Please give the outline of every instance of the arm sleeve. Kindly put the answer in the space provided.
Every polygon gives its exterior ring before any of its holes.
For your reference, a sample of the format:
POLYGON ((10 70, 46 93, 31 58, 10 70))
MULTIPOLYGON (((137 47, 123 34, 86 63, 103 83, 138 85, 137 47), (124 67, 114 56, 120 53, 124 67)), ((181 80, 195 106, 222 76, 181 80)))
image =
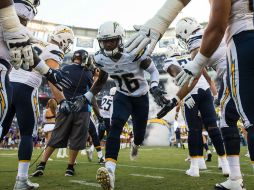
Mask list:
POLYGON ((150 81, 150 86, 151 88, 155 86, 158 86, 159 82, 159 73, 156 67, 155 66, 153 60, 150 65, 146 70, 149 74, 150 72, 150 79, 151 83, 150 81))

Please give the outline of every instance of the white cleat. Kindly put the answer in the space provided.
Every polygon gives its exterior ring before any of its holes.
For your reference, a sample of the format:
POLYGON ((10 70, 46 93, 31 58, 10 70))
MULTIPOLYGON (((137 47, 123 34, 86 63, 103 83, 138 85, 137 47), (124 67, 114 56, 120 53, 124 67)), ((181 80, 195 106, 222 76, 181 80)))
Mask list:
POLYGON ((93 151, 89 149, 87 149, 86 152, 87 157, 90 163, 92 161, 93 157, 93 151))
POLYGON ((134 144, 134 142, 131 143, 130 159, 130 160, 135 161, 133 160, 137 159, 138 154, 138 150, 140 146, 134 144))
POLYGON ((243 181, 242 179, 234 180, 228 179, 228 180, 222 183, 216 184, 215 186, 215 190, 247 190, 244 188, 243 181))
POLYGON ((206 170, 207 168, 204 158, 199 158, 198 162, 198 166, 200 170, 206 170))
POLYGON ((22 178, 18 177, 17 176, 15 185, 13 189, 14 190, 30 190, 39 188, 39 184, 37 183, 33 183, 27 178, 22 178))
POLYGON ((199 168, 197 167, 192 167, 191 165, 190 169, 188 169, 185 173, 185 174, 190 176, 193 177, 200 177, 199 172, 199 168))
POLYGON ((105 168, 106 167, 102 167, 97 170, 96 181, 97 179, 97 181, 101 186, 103 190, 113 190, 114 188, 115 176, 114 172, 109 169, 105 168))

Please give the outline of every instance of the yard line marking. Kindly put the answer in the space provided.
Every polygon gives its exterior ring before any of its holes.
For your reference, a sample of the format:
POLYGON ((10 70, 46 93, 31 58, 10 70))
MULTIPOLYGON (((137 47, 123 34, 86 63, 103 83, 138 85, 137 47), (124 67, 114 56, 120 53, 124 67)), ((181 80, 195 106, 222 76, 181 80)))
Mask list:
MULTIPOLYGON (((187 170, 185 169, 170 168, 156 167, 142 166, 128 165, 122 164, 118 164, 116 165, 122 167, 136 168, 147 169, 156 170, 160 170, 175 171, 184 172, 187 170)), ((79 161, 78 160, 78 164, 89 164, 98 165, 98 163, 85 162, 79 161)), ((205 173, 212 174, 222 175, 222 172, 207 172, 205 173)), ((67 162, 67 159, 66 161, 64 160, 54 160, 51 162, 67 162)), ((244 174, 245 176, 254 177, 254 175, 250 174, 244 174)), ((202 173, 203 173, 203 171, 199 171, 202 173)))
POLYGON ((96 187, 100 188, 101 186, 99 184, 95 183, 90 183, 83 180, 70 180, 71 183, 77 183, 83 185, 89 186, 96 187))
POLYGON ((16 153, 9 153, 11 154, 5 153, 1 153, 0 156, 14 156, 18 154, 16 153))
POLYGON ((128 174, 132 176, 142 177, 149 178, 158 179, 162 179, 165 177, 159 176, 153 176, 149 175, 135 174, 128 174))

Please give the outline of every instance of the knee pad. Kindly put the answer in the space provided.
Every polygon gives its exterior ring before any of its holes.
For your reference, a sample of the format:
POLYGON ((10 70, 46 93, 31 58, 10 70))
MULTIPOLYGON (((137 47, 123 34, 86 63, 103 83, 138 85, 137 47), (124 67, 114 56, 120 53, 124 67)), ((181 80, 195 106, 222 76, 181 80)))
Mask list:
POLYGON ((227 155, 239 155, 240 153, 240 138, 239 131, 237 127, 225 127, 221 129, 222 134, 226 151, 227 155))
POLYGON ((208 127, 207 131, 210 138, 212 139, 212 138, 220 136, 221 138, 221 133, 218 127, 216 126, 218 125, 216 125, 212 127, 208 127))

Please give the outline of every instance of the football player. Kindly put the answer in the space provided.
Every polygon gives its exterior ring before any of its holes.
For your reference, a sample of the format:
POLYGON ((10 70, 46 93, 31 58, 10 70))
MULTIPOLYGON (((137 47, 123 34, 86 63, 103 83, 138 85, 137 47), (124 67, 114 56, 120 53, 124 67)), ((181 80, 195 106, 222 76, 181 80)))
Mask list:
MULTIPOLYGON (((229 81, 227 77, 226 66, 227 65, 225 51, 226 45, 223 41, 210 59, 208 63, 216 70, 218 77, 222 80, 219 96, 222 115, 220 122, 221 131, 222 133, 230 169, 230 176, 229 180, 224 183, 217 185, 219 189, 225 187, 231 189, 234 184, 238 189, 242 189, 242 175, 241 175, 239 158, 240 150, 240 139, 239 132, 237 128, 237 122, 239 118, 239 114, 237 112, 236 107, 233 100, 230 95, 229 81)), ((188 49, 191 53, 193 58, 195 56, 199 49, 204 31, 200 28, 195 27, 195 21, 193 21, 193 18, 184 18, 179 21, 176 28, 176 32, 179 39, 184 43, 185 43, 188 49), (189 31, 186 33, 183 31, 189 31)), ((181 89, 188 89, 187 84, 181 89)))
POLYGON ((107 190, 114 189, 115 173, 117 159, 120 146, 120 135, 124 126, 130 115, 133 117, 134 141, 131 150, 131 158, 133 159, 137 157, 138 149, 142 142, 143 142, 146 129, 149 108, 148 91, 149 89, 148 84, 144 76, 144 70, 151 74, 150 91, 154 97, 156 102, 160 105, 167 101, 163 95, 163 91, 158 87, 159 79, 159 73, 151 59, 145 55, 145 51, 141 51, 139 54, 134 56, 128 53, 126 53, 123 46, 124 30, 118 23, 109 21, 101 25, 99 28, 97 37, 101 50, 94 55, 95 63, 100 69, 99 77, 88 92, 80 97, 75 103, 78 108, 86 102, 91 102, 92 97, 98 93, 106 82, 109 74, 115 82, 117 87, 117 91, 114 97, 113 104, 113 111, 111 123, 111 130, 108 136, 106 144, 106 160, 105 167, 99 168, 97 172, 97 181, 101 184, 102 188, 107 190))
POLYGON ((100 113, 103 118, 103 119, 105 123, 105 127, 107 127, 103 130, 99 130, 99 138, 101 141, 104 135, 106 130, 107 135, 109 134, 110 130, 110 121, 112 116, 113 110, 113 98, 116 92, 116 87, 112 87, 109 92, 109 95, 106 95, 102 97, 102 99, 100 107, 100 113))
MULTIPOLYGON (((6 35, 15 35, 11 32, 16 30, 9 31, 4 28, 10 26, 14 21, 12 19, 16 20, 14 15, 8 17, 8 16, 2 14, 3 20, 0 19, 2 23, 0 30, 0 65, 1 69, 0 78, 1 78, 0 85, 0 97, 1 102, 0 113, 0 136, 2 132, 2 123, 6 115, 8 108, 11 103, 11 95, 12 91, 9 82, 9 78, 8 74, 11 69, 11 65, 12 63, 15 67, 17 69, 22 65, 24 61, 22 60, 18 62, 21 56, 13 55, 13 50, 11 53, 8 49, 6 44, 4 40, 5 40, 6 35), (18 64, 17 66, 13 63, 13 59, 16 56, 18 64)), ((65 78, 63 74, 60 70, 56 70, 50 69, 44 61, 38 57, 36 53, 32 50, 27 50, 30 48, 25 48, 19 47, 19 50, 15 50, 17 54, 17 52, 22 50, 27 55, 21 57, 26 57, 26 61, 31 62, 31 66, 24 64, 21 68, 31 69, 33 68, 41 74, 45 76, 49 81, 60 89, 62 85, 68 88, 70 87, 70 82, 65 78)), ((38 5, 38 1, 34 1, 37 3, 33 5, 33 2, 27 1, 20 1, 20 3, 25 2, 28 7, 27 11, 23 11, 22 15, 28 14, 27 18, 32 19, 35 15, 36 6, 38 5)), ((7 3, 9 1, 0 1, 0 8, 1 4, 7 6, 0 13, 16 13, 14 5, 7 3), (14 11, 12 10, 14 7, 14 11)), ((28 30, 21 24, 16 32, 17 35, 25 33, 28 35, 28 30)), ((19 21, 16 21, 15 22, 18 25, 19 21)), ((12 38, 19 39, 19 37, 15 38, 15 36, 12 38)))
MULTIPOLYGON (((2 123, 3 131, 2 137, 7 133, 10 127, 15 114, 17 118, 19 126, 21 138, 19 148, 18 159, 19 157, 18 173, 14 189, 32 188, 37 188, 38 183, 34 185, 27 180, 28 176, 28 171, 33 149, 32 134, 35 136, 37 135, 37 122, 39 117, 38 98, 38 89, 41 83, 42 78, 40 74, 34 71, 29 72, 22 69, 17 70, 13 69, 10 73, 10 80, 13 90, 12 103, 8 110, 5 118, 2 123)), ((47 44, 46 48, 39 52, 37 47, 35 47, 39 54, 41 59, 44 60, 49 67, 54 69, 59 68, 59 65, 63 59, 63 54, 57 45, 47 44)), ((35 17, 36 9, 30 1, 22 1, 16 0, 14 1, 17 14, 19 17, 22 24, 26 25, 29 20, 35 17)), ((70 109, 68 104, 64 98, 62 92, 59 91, 58 87, 56 87, 52 84, 50 84, 53 93, 60 104, 60 111, 66 111, 66 109, 70 109), (59 98, 61 95, 61 99, 59 98)), ((61 32, 60 36, 63 41, 69 40, 69 38, 65 38, 65 35, 61 27, 61 32)), ((73 41, 73 33, 70 40, 73 41)), ((54 34, 55 39, 58 34, 54 34)), ((63 44, 61 41, 61 45, 63 44)), ((60 41, 59 44, 60 47, 60 41)))
MULTIPOLYGON (((196 85, 184 100, 184 113, 187 124, 189 130, 188 135, 189 154, 191 157, 191 164, 190 169, 186 171, 186 174, 195 177, 199 177, 199 169, 206 169, 206 167, 203 155, 203 145, 202 132, 203 124, 208 132, 211 139, 219 156, 220 162, 221 162, 223 175, 229 175, 229 170, 225 152, 224 146, 219 128, 217 126, 217 120, 214 106, 213 105, 213 98, 208 84, 203 74, 198 81, 196 85), (198 116, 200 112, 201 116, 198 116)), ((165 60, 164 69, 167 72, 174 78, 181 69, 181 67, 185 68, 184 67, 191 59, 187 56, 180 56, 180 53, 176 53, 172 54, 171 57, 165 60)), ((195 26, 198 25, 197 30, 199 27, 197 21, 195 26)))

